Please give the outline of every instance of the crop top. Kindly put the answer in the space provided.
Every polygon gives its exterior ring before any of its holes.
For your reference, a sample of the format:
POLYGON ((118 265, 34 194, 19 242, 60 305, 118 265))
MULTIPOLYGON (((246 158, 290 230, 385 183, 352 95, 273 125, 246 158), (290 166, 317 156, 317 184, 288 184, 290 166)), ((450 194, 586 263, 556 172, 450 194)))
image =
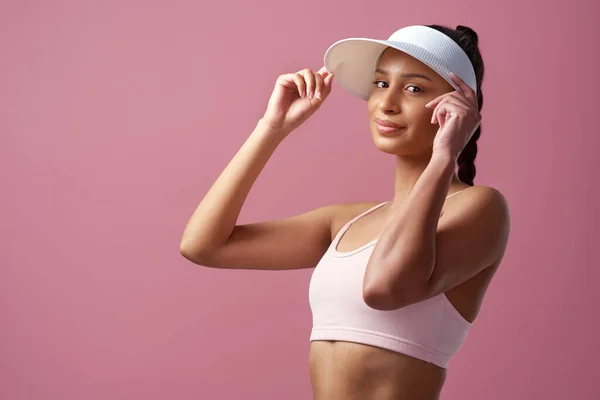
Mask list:
POLYGON ((312 273, 309 286, 309 301, 313 319, 313 325, 310 340, 346 341, 369 345, 405 354, 446 368, 452 356, 460 349, 472 324, 457 311, 444 293, 395 310, 379 310, 369 307, 363 300, 363 280, 367 264, 377 239, 349 252, 338 252, 337 246, 341 238, 354 221, 388 203, 384 202, 375 206, 352 219, 342 227, 312 273))

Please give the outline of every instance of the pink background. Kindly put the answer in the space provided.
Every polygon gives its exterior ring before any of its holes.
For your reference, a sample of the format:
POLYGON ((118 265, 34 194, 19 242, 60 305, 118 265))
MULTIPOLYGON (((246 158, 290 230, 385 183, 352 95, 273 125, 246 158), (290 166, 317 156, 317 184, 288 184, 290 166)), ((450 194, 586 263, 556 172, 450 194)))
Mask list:
MULTIPOLYGON (((349 2, 340 0, 289 2, 260 0, 251 2, 131 1, 3 1, 0 5, 0 174, 2 185, 0 214, 0 398, 9 400, 132 399, 309 399, 308 350, 311 319, 307 293, 311 270, 279 272, 214 270, 192 264, 179 255, 179 238, 192 211, 246 138, 262 114, 277 75, 307 67, 319 69, 325 49, 337 39, 359 36, 386 38, 400 26, 431 23, 471 25, 479 34, 486 68, 483 119, 476 183, 500 188, 511 205, 513 229, 505 260, 490 288, 481 313, 462 349, 452 361, 442 399, 600 399, 597 382, 600 328, 598 252, 593 252, 599 220, 598 159, 599 9, 597 1, 410 1, 349 2)), ((288 216, 337 201, 386 201, 392 196, 393 158, 377 151, 370 138, 365 104, 336 86, 325 106, 279 147, 251 192, 240 217, 240 223, 288 216)))

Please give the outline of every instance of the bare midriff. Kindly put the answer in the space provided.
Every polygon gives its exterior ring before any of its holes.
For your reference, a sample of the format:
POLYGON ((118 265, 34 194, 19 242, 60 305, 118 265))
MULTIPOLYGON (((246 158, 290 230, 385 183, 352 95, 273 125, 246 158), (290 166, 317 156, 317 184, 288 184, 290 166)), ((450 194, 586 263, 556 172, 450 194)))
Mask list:
POLYGON ((410 356, 371 346, 351 342, 335 341, 313 341, 310 346, 309 357, 309 368, 314 400, 438 400, 446 377, 446 370, 434 364, 417 359, 410 356))

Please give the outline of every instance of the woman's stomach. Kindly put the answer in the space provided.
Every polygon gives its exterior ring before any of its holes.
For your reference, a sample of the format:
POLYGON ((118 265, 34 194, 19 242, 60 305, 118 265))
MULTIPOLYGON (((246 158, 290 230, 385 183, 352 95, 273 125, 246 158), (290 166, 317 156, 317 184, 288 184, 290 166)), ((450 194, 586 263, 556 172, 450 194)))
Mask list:
POLYGON ((350 400, 400 400, 405 399, 418 400, 438 400, 446 375, 446 370, 434 364, 403 354, 372 346, 350 342, 336 341, 322 341, 318 340, 311 342, 309 354, 309 363, 310 375, 313 392, 313 400, 322 400, 336 398, 342 398, 350 400))

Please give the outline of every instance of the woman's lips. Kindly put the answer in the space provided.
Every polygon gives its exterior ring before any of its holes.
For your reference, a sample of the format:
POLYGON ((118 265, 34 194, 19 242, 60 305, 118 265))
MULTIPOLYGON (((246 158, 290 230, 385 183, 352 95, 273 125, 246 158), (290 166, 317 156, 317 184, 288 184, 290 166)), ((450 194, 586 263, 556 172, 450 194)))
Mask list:
POLYGON ((398 131, 403 129, 405 128, 401 126, 390 121, 381 119, 376 117, 375 121, 377 126, 377 130, 382 134, 387 134, 398 131))

